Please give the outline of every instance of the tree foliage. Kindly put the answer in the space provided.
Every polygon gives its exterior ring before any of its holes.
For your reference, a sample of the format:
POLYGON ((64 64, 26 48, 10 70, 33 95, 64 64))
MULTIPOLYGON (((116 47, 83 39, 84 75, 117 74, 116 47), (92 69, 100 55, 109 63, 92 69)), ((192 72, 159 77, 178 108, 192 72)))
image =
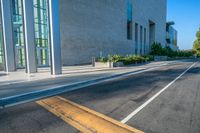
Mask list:
POLYGON ((159 43, 154 43, 151 48, 151 55, 156 56, 167 56, 172 58, 177 57, 189 57, 193 56, 195 52, 192 50, 186 50, 174 51, 168 46, 163 48, 161 44, 159 43))
POLYGON ((161 44, 160 43, 156 43, 156 42, 152 44, 151 49, 151 55, 156 55, 161 56, 163 53, 163 49, 161 44))
POLYGON ((196 40, 194 41, 193 50, 196 52, 197 56, 200 56, 200 27, 196 34, 196 40))

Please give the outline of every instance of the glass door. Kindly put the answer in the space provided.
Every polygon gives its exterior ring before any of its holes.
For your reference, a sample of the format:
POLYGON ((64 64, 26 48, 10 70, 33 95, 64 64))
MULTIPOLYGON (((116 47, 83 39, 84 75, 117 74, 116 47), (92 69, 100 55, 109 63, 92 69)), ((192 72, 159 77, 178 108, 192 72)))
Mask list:
POLYGON ((25 66, 24 52, 24 46, 16 46, 15 49, 16 58, 15 56, 16 60, 17 68, 24 68, 25 66))
POLYGON ((13 34, 14 38, 15 52, 16 67, 19 68, 25 68, 25 58, 24 41, 24 36, 23 17, 22 0, 12 0, 12 4, 13 18, 13 34))
POLYGON ((48 66, 49 62, 48 48, 42 47, 37 47, 37 62, 39 67, 43 67, 48 66))
POLYGON ((48 0, 34 0, 34 12, 35 30, 36 48, 37 59, 38 67, 42 67, 49 66, 49 34, 48 17, 48 0))

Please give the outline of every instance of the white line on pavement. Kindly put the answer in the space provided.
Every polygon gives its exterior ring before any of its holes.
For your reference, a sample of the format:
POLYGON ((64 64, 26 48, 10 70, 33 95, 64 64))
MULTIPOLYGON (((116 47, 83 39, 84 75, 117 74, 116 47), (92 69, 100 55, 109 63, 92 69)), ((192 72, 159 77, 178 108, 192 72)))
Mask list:
POLYGON ((126 123, 138 113, 149 104, 162 93, 174 83, 179 79, 188 71, 197 63, 193 63, 191 66, 180 75, 166 86, 156 94, 143 104, 135 110, 125 118, 122 120, 121 121, 122 123, 126 123))

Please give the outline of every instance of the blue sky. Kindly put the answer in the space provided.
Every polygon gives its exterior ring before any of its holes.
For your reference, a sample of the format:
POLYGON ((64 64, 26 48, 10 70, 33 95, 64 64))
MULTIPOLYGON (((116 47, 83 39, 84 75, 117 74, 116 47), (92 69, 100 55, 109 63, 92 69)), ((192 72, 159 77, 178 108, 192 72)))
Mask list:
POLYGON ((168 14, 167 19, 168 21, 172 20, 175 21, 176 25, 174 26, 178 31, 178 44, 181 50, 182 49, 191 49, 194 41, 196 32, 200 26, 200 0, 167 0, 168 2, 168 14))

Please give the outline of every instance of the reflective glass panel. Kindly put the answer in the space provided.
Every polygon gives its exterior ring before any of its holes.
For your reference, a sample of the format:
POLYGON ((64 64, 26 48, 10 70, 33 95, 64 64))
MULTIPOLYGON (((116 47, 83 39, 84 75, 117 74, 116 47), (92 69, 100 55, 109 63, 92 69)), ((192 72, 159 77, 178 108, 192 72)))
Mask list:
POLYGON ((13 20, 13 33, 15 48, 15 56, 16 64, 17 68, 24 68, 25 66, 25 61, 24 44, 24 33, 23 29, 24 31, 23 22, 23 16, 22 1, 20 0, 12 0, 12 4, 13 20))
POLYGON ((37 60, 38 66, 48 66, 49 64, 49 36, 48 19, 48 0, 34 0, 34 13, 35 31, 36 46, 37 56, 37 60))

